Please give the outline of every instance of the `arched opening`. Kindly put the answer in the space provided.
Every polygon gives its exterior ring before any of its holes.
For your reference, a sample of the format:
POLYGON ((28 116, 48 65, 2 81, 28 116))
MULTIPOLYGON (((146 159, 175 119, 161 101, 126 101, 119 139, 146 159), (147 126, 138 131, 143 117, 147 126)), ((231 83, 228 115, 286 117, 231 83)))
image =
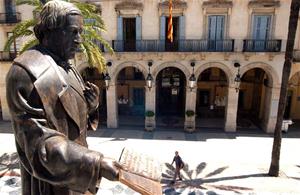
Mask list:
POLYGON ((85 82, 90 82, 98 86, 100 92, 99 97, 99 108, 98 106, 99 114, 99 118, 100 118, 99 122, 100 124, 98 125, 105 126, 106 128, 107 114, 107 110, 106 93, 106 89, 104 80, 104 76, 101 72, 100 74, 97 68, 87 67, 81 73, 82 77, 85 82))
POLYGON ((145 101, 145 79, 142 71, 137 68, 133 67, 126 67, 121 69, 117 77, 117 97, 119 121, 119 125, 120 127, 128 125, 133 126, 144 126, 145 101))
POLYGON ((199 129, 208 128, 219 129, 223 131, 224 127, 225 117, 225 109, 227 101, 228 91, 228 83, 226 73, 220 68, 213 67, 204 70, 199 76, 197 82, 197 87, 196 110, 196 128, 201 128, 199 129))
POLYGON ((266 119, 267 114, 265 114, 269 112, 269 109, 271 98, 272 85, 269 77, 263 69, 259 68, 254 68, 249 70, 242 76, 240 85, 238 101, 237 124, 237 128, 240 130, 247 129, 251 129, 256 130, 265 128, 268 119, 266 119))
POLYGON ((289 81, 288 86, 288 91, 286 105, 284 116, 284 120, 290 120, 294 123, 290 126, 289 127, 289 131, 300 130, 300 72, 297 72, 297 73, 293 75, 289 81))
POLYGON ((186 78, 184 74, 180 69, 173 67, 167 67, 160 71, 156 79, 156 104, 157 122, 157 126, 168 127, 183 127, 184 123, 185 104, 186 84, 186 78))

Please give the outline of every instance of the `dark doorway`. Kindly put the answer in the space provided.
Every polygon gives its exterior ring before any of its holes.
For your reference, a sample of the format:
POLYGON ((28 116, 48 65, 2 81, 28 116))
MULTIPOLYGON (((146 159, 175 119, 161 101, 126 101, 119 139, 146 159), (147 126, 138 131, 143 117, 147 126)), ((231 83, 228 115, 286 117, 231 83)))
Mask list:
POLYGON ((291 107, 292 103, 293 91, 289 90, 287 95, 287 99, 286 104, 284 115, 284 119, 290 119, 291 117, 290 115, 291 111, 291 107))
POLYGON ((237 125, 240 130, 244 128, 249 129, 262 129, 264 122, 264 118, 266 110, 265 99, 268 95, 269 91, 268 85, 269 81, 268 77, 264 70, 260 68, 256 68, 249 70, 242 76, 240 86, 237 117, 237 125))
POLYGON ((201 107, 205 107, 209 106, 210 92, 207 90, 199 90, 198 92, 199 102, 199 106, 201 107))
POLYGON ((173 25, 173 42, 169 42, 171 41, 168 39, 167 40, 168 32, 168 24, 169 16, 166 20, 166 31, 165 36, 166 38, 165 43, 166 51, 178 51, 178 47, 179 33, 179 22, 178 17, 172 17, 173 25))
POLYGON ((157 94, 157 111, 158 115, 163 116, 167 115, 172 116, 184 116, 185 108, 185 78, 184 73, 180 70, 176 68, 165 68, 158 74, 157 81, 157 94))
POLYGON ((123 31, 124 49, 126 51, 135 51, 136 49, 136 19, 134 18, 124 18, 123 21, 123 31))
POLYGON ((0 120, 3 120, 2 111, 1 98, 0 101, 0 120))

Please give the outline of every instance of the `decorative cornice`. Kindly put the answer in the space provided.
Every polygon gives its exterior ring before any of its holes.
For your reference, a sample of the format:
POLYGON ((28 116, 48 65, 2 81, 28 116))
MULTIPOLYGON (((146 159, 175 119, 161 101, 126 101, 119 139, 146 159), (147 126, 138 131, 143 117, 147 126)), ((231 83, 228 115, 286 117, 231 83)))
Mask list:
POLYGON ((118 4, 116 4, 115 9, 116 11, 125 10, 137 10, 142 11, 143 9, 143 4, 141 3, 135 2, 137 1, 131 1, 127 0, 118 4))
MULTIPOLYGON (((172 4, 172 8, 175 9, 186 9, 187 7, 187 3, 185 1, 181 0, 173 0, 172 4)), ((169 2, 170 1, 166 0, 163 2, 159 3, 159 8, 162 9, 168 9, 169 7, 169 2)))
POLYGON ((251 0, 248 5, 248 6, 252 8, 257 8, 255 7, 259 8, 263 7, 268 8, 272 8, 281 6, 280 5, 280 1, 272 0, 251 0))
POLYGON ((203 2, 202 7, 205 8, 231 8, 233 5, 232 1, 224 0, 211 0, 203 2))

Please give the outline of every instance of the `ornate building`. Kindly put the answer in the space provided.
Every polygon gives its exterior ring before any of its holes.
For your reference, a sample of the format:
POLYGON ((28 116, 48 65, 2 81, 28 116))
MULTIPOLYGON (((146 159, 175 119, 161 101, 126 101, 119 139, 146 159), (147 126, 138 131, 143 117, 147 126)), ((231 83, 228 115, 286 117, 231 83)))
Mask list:
MULTIPOLYGON (((97 1, 91 1, 100 7, 101 15, 105 22, 107 31, 102 33, 103 37, 107 39, 116 53, 103 52, 108 63, 108 73, 111 79, 108 87, 105 86, 104 76, 96 70, 89 68, 82 55, 78 54, 75 61, 84 78, 95 83, 101 88, 100 103, 100 113, 102 117, 102 125, 113 128, 129 125, 145 126, 146 129, 151 130, 156 127, 169 128, 179 128, 191 131, 205 129, 218 129, 228 132, 235 132, 244 128, 251 129, 260 129, 268 133, 273 133, 276 121, 284 55, 287 37, 290 0, 192 0, 173 0, 173 24, 174 42, 167 41, 168 1, 158 0, 103 0, 97 1)), ((286 117, 295 120, 300 120, 300 70, 299 66, 300 56, 300 40, 298 28, 295 47, 295 61, 292 71, 286 113, 286 117)), ((1 96, 3 115, 5 119, 9 118, 6 108, 4 81, 2 77, 8 69, 9 63, 1 63, 1 96)))

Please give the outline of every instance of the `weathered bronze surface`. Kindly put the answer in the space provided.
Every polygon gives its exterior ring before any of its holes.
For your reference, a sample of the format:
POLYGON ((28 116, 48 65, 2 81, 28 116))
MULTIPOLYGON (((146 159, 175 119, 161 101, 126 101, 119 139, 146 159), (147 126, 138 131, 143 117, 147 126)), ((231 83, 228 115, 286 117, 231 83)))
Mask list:
POLYGON ((86 140, 87 130, 96 128, 98 123, 98 104, 99 89, 91 83, 84 83, 76 69, 67 61, 74 57, 76 49, 80 43, 83 20, 80 12, 74 5, 61 1, 49 1, 40 13, 41 19, 34 29, 40 44, 24 53, 14 60, 13 64, 7 76, 7 99, 12 118, 12 122, 14 131, 17 151, 21 161, 22 189, 23 195, 59 195, 95 193, 97 186, 102 176, 112 180, 117 180, 119 171, 114 160, 106 158, 100 153, 88 149, 86 140))

